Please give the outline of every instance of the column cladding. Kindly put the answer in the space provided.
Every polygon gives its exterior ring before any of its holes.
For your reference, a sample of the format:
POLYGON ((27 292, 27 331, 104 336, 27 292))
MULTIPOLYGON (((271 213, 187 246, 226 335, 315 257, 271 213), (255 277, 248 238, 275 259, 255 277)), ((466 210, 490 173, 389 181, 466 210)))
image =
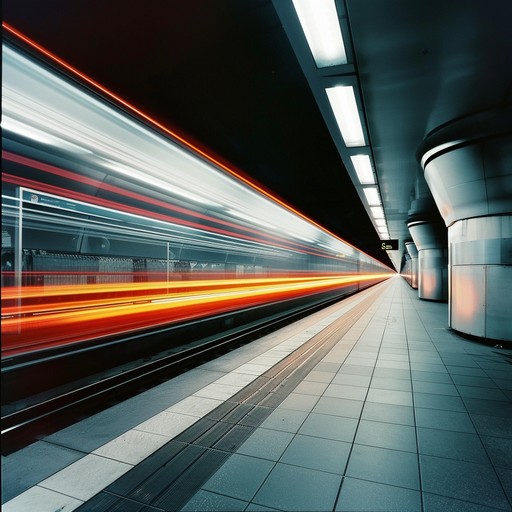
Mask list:
POLYGON ((466 334, 492 340, 512 340, 512 323, 510 319, 510 305, 512 301, 512 105, 483 112, 453 121, 433 131, 424 141, 418 152, 425 177, 439 210, 448 229, 449 265, 449 285, 448 289, 449 323, 452 328, 466 334))

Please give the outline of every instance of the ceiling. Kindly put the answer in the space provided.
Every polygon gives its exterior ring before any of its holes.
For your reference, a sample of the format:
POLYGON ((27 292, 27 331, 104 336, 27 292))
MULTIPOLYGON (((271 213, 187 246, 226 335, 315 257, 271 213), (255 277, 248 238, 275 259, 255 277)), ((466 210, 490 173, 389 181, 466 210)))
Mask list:
POLYGON ((410 240, 406 222, 413 199, 430 195, 415 154, 424 137, 445 122, 509 102, 512 98, 512 47, 510 40, 512 21, 512 1, 500 0, 336 0, 351 57, 348 68, 317 72, 304 39, 293 27, 294 17, 282 12, 291 7, 288 0, 154 0, 143 3, 133 0, 2 0, 3 19, 81 71, 273 193, 332 232, 390 265, 399 265, 406 240, 410 240), (340 74, 349 73, 357 88, 391 238, 400 239, 400 250, 387 253, 380 248, 380 239, 352 180, 354 172, 342 147, 322 88, 325 82, 339 79, 340 74))

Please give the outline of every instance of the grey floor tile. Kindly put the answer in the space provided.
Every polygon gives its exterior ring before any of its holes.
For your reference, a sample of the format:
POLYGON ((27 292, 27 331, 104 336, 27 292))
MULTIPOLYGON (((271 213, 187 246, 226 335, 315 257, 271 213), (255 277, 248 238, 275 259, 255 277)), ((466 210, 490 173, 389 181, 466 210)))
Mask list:
POLYGON ((463 398, 465 406, 470 414, 477 414, 508 418, 512 418, 512 401, 507 401, 487 400, 476 398, 463 398))
POLYGON ((8 456, 2 456, 2 470, 1 474, 2 486, 2 504, 45 479, 83 457, 84 453, 56 445, 40 441, 30 445, 8 456), (44 464, 40 463, 44 460, 44 464))
POLYGON ((319 399, 314 408, 313 411, 315 413, 356 418, 360 417, 364 402, 357 400, 351 400, 339 398, 326 397, 324 396, 319 399))
POLYGON ((192 497, 192 498, 181 510, 184 512, 194 512, 198 511, 205 512, 239 512, 244 510, 248 504, 246 501, 239 500, 222 495, 202 490, 201 490, 192 497))
POLYGON ((407 361, 397 361, 383 360, 379 359, 376 364, 376 368, 393 369, 399 369, 405 371, 409 371, 410 367, 410 363, 407 361))
POLYGON ((356 366, 362 366, 369 367, 373 368, 375 365, 375 361, 374 359, 370 359, 363 357, 356 357, 351 354, 346 360, 346 364, 356 366))
POLYGON ((478 366, 489 374, 496 372, 505 372, 505 373, 510 371, 509 362, 495 362, 497 363, 484 361, 480 360, 482 361, 478 361, 478 366))
POLYGON ((395 424, 361 420, 356 433, 355 443, 370 446, 406 451, 416 453, 417 449, 415 428, 411 426, 401 425, 395 424))
POLYGON ((409 356, 407 352, 405 352, 401 354, 392 354, 384 352, 379 353, 379 360, 384 361, 386 360, 391 361, 397 361, 408 362, 409 360, 409 356))
POLYGON ((469 433, 456 432, 425 428, 417 428, 419 450, 421 454, 442 457, 483 464, 490 464, 490 461, 478 435, 469 433))
POLYGON ((495 380, 498 379, 505 379, 509 380, 511 379, 510 370, 508 367, 503 369, 497 370, 489 369, 487 368, 483 370, 487 376, 495 380))
POLYGON ((280 408, 308 412, 312 410, 318 401, 318 396, 312 395, 302 394, 293 392, 277 407, 280 408))
POLYGON ((363 345, 364 344, 360 343, 351 351, 351 354, 357 357, 361 357, 370 359, 374 360, 377 358, 377 354, 379 353, 378 347, 372 349, 371 347, 363 345))
POLYGON ((408 406, 413 406, 412 396, 411 392, 388 390, 383 390, 374 388, 370 388, 368 392, 367 401, 369 402, 373 402, 390 404, 408 406))
POLYGON ((405 379, 398 379, 387 377, 374 377, 371 382, 371 387, 374 388, 393 390, 402 391, 411 391, 412 387, 410 381, 405 379))
POLYGON ((254 498, 253 503, 276 508, 280 510, 304 512, 323 512, 333 509, 341 480, 341 476, 319 471, 278 463, 254 498))
POLYGON ((492 379, 500 389, 509 391, 512 390, 512 379, 496 378, 497 379, 492 379))
POLYGON ((479 377, 489 377, 482 369, 478 368, 474 368, 455 366, 448 365, 447 368, 449 374, 454 375, 472 376, 479 377))
POLYGON ((499 509, 492 507, 488 507, 482 504, 472 503, 465 501, 427 493, 423 493, 424 512, 496 512, 504 509, 499 509))
POLYGON ((416 454, 367 446, 358 445, 354 445, 349 461, 346 475, 351 477, 412 489, 419 490, 419 482, 418 459, 416 454))
POLYGON ((478 398, 486 400, 507 401, 508 397, 501 390, 496 388, 482 387, 471 386, 457 385, 457 389, 461 397, 466 398, 478 398))
POLYGON ((411 375, 412 373, 412 380, 422 382, 434 382, 446 384, 452 384, 452 380, 451 376, 447 373, 422 371, 416 370, 412 370, 411 375))
POLYGON ((308 415, 306 412, 300 411, 281 409, 276 409, 261 425, 261 427, 276 430, 289 432, 296 433, 308 415))
POLYGON ((380 354, 392 354, 407 355, 409 351, 405 348, 396 348, 384 347, 380 349, 380 354))
POLYGON ((436 352, 417 351, 411 350, 409 355, 410 361, 416 363, 439 364, 443 364, 442 360, 436 352))
MULTIPOLYGON (((54 444, 89 453, 108 442, 129 430, 142 421, 140 413, 135 405, 132 411, 131 401, 129 400, 110 409, 105 410, 98 414, 85 419, 46 437, 45 440, 54 444), (133 411, 137 411, 137 422, 134 419, 133 411)), ((162 411, 162 407, 158 407, 147 414, 142 415, 145 419, 150 418, 162 411)), ((146 410, 151 406, 146 406, 146 410)))
POLYGON ((411 374, 410 370, 406 369, 396 369, 379 367, 374 370, 373 377, 375 378, 380 377, 384 378, 388 378, 410 380, 411 374))
POLYGON ((323 371, 313 370, 308 374, 304 380, 307 381, 329 383, 332 381, 336 374, 335 372, 327 372, 323 371))
POLYGON ((504 490, 510 502, 512 503, 512 470, 499 467, 495 469, 501 482, 504 490))
POLYGON ((343 482, 339 498, 336 505, 336 512, 366 512, 370 511, 375 512, 421 512, 421 499, 418 491, 361 480, 346 477, 343 482))
POLYGON ((452 366, 468 368, 479 368, 479 366, 472 357, 461 355, 463 354, 457 354, 453 356, 451 355, 445 355, 441 354, 442 360, 443 358, 443 363, 447 366, 452 366))
POLYGON ((305 421, 299 431, 300 434, 313 436, 340 441, 351 442, 353 441, 358 421, 353 418, 326 415, 322 414, 311 413, 305 421))
POLYGON ((342 364, 338 363, 322 361, 313 368, 317 371, 320 371, 336 373, 340 368, 342 364))
POLYGON ((303 394, 307 394, 311 395, 318 396, 322 395, 328 386, 328 383, 322 382, 302 381, 294 390, 295 393, 303 394))
POLYGON ((253 497, 274 466, 274 462, 257 458, 244 456, 244 455, 233 454, 207 482, 203 485, 202 489, 234 498, 246 501, 250 501, 253 497))
POLYGON ((367 393, 367 389, 363 387, 351 386, 348 385, 330 384, 325 391, 323 396, 328 397, 337 398, 341 398, 353 400, 357 400, 364 401, 367 393))
POLYGON ((453 431, 457 432, 476 433, 473 423, 468 413, 433 409, 426 409, 415 407, 416 425, 419 427, 453 431))
POLYGON ((493 380, 500 389, 504 391, 512 391, 512 379, 493 379, 493 380))
POLYGON ((279 512, 279 510, 274 508, 272 508, 257 504, 253 503, 251 503, 245 508, 244 512, 272 512, 276 511, 279 512))
POLYGON ((508 469, 512 469, 512 439, 508 439, 495 437, 482 437, 482 441, 494 465, 508 469))
POLYGON ((466 412, 466 408, 464 403, 460 397, 444 395, 424 393, 414 393, 414 403, 415 407, 462 412, 466 412))
POLYGON ((351 447, 351 443, 302 435, 298 434, 293 439, 282 456, 279 462, 332 473, 343 474, 350 451, 351 447))
POLYGON ((254 432, 242 445, 236 452, 239 454, 276 461, 280 458, 293 438, 294 434, 287 432, 283 432, 261 428, 257 428, 254 432))
POLYGON ((512 439, 512 416, 508 417, 499 417, 490 415, 474 414, 470 414, 471 418, 477 430, 480 435, 493 436, 512 439))
POLYGON ((364 405, 363 412, 360 418, 367 420, 398 424, 413 426, 415 425, 414 418, 414 411, 413 407, 399 405, 387 404, 372 402, 366 402, 364 405))
POLYGON ((457 375, 455 374, 451 376, 454 383, 458 386, 469 386, 490 388, 494 388, 494 389, 498 387, 495 382, 491 379, 487 377, 482 377, 462 375, 457 375))
POLYGON ((447 373, 446 367, 442 364, 417 362, 413 361, 411 364, 411 371, 435 372, 442 373, 447 373))
POLYGON ((357 365, 343 364, 337 373, 357 375, 371 376, 373 372, 373 367, 361 366, 357 365))
POLYGON ((453 396, 460 396, 455 385, 443 383, 433 382, 415 381, 413 384, 413 389, 415 393, 423 393, 444 395, 453 396))
POLYGON ((361 375, 356 375, 339 373, 335 375, 332 381, 332 384, 336 384, 345 385, 366 387, 367 388, 371 380, 371 376, 361 375))
POLYGON ((488 506, 507 509, 509 505, 494 469, 490 466, 423 455, 420 455, 420 464, 422 480, 422 487, 424 492, 430 493, 488 506))

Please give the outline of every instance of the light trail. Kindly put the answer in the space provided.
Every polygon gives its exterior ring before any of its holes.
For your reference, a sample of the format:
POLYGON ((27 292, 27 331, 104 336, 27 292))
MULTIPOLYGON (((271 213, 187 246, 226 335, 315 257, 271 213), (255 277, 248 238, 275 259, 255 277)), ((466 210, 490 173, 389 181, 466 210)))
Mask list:
POLYGON ((366 275, 287 277, 203 280, 195 281, 110 284, 89 284, 70 286, 7 287, 2 296, 2 357, 87 340, 126 333, 205 317, 249 307, 343 288, 360 282, 379 281, 386 278, 392 274, 368 274, 366 275))

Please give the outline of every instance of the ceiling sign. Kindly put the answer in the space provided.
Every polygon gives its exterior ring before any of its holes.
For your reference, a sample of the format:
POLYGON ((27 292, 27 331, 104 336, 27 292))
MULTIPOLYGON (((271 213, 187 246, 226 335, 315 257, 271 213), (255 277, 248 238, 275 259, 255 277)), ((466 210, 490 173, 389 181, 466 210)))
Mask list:
POLYGON ((382 240, 381 243, 381 249, 384 250, 398 250, 399 248, 399 240, 397 239, 391 239, 389 240, 382 240))

